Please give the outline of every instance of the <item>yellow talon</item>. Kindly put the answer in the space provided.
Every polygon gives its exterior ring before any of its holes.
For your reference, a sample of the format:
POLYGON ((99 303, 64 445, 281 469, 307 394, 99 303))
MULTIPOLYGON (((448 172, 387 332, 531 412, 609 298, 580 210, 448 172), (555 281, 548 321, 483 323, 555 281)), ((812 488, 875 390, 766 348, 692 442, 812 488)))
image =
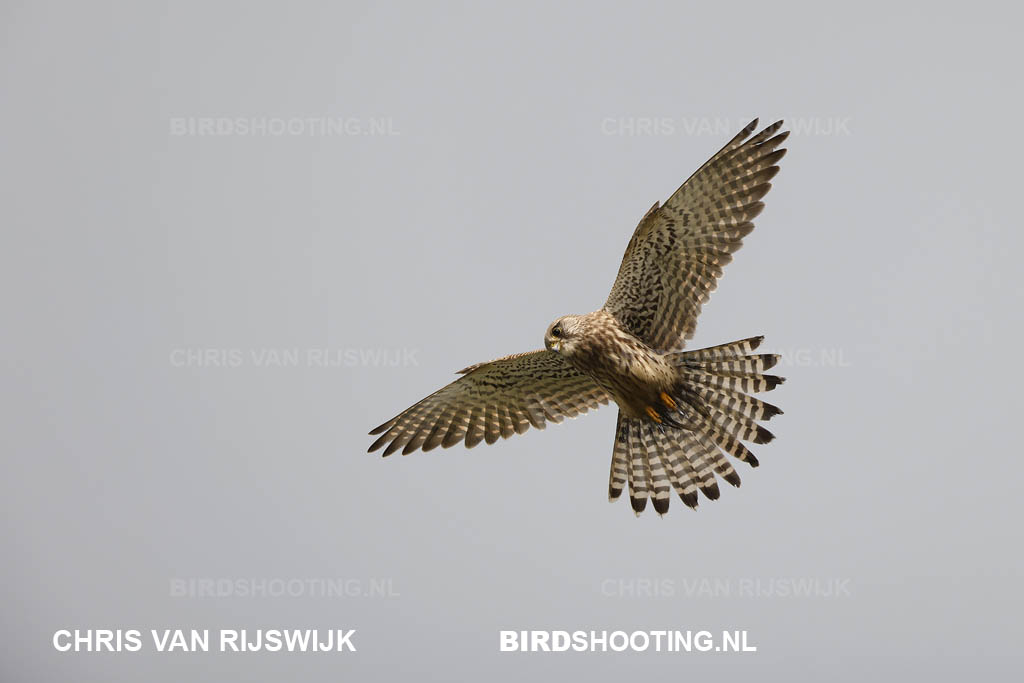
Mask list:
POLYGON ((659 424, 663 423, 657 411, 654 407, 648 406, 647 405, 646 409, 647 414, 657 423, 659 424))
POLYGON ((664 392, 660 392, 660 397, 662 401, 669 409, 674 411, 677 410, 677 406, 675 402, 671 396, 664 392))

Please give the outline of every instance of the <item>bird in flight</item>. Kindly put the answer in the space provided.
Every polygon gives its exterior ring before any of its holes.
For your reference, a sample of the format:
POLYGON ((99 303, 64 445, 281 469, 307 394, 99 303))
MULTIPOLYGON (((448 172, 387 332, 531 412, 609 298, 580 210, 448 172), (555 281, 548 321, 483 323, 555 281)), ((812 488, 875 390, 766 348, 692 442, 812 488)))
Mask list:
POLYGON ((384 448, 383 456, 464 444, 469 448, 564 420, 614 400, 619 408, 610 470, 609 499, 616 500, 627 486, 633 510, 639 515, 650 500, 657 513, 667 513, 673 489, 687 507, 697 508, 699 491, 711 501, 720 497, 716 475, 735 487, 741 480, 725 453, 756 468, 758 461, 742 441, 763 444, 775 438, 760 422, 783 412, 750 394, 772 390, 785 379, 764 373, 779 361, 779 355, 753 353, 764 337, 757 336, 704 349, 684 351, 685 342, 693 337, 699 313, 743 238, 751 232, 786 149, 779 147, 787 137, 780 120, 755 134, 756 118, 695 172, 663 205, 655 204, 642 218, 628 245, 608 299, 600 310, 582 315, 565 315, 549 325, 544 337, 545 349, 512 355, 464 368, 457 379, 371 431, 377 437, 368 452, 384 448))

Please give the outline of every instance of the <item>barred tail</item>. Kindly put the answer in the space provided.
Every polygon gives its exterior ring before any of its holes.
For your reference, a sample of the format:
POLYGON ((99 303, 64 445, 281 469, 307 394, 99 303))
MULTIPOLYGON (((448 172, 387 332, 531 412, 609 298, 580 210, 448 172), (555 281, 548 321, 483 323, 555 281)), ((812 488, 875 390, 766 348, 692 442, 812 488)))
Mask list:
POLYGON ((687 507, 697 508, 699 489, 710 501, 720 497, 716 474, 733 486, 740 486, 740 478, 725 453, 756 467, 759 461, 741 441, 762 444, 772 440, 775 436, 756 421, 766 421, 781 413, 781 409, 747 394, 768 391, 785 382, 783 378, 763 373, 778 363, 779 355, 752 355, 764 337, 754 337, 710 348, 666 355, 679 368, 679 381, 672 393, 678 411, 660 424, 645 418, 629 418, 619 413, 609 481, 609 500, 617 499, 628 485, 632 508, 638 516, 646 507, 649 498, 658 514, 666 514, 673 489, 687 507))

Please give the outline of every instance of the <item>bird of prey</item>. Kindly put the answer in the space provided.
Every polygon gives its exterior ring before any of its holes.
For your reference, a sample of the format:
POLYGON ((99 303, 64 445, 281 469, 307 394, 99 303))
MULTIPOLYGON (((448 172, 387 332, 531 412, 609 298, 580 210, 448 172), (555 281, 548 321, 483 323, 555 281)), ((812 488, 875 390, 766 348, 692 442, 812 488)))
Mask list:
POLYGON ((662 206, 657 203, 642 217, 628 245, 608 299, 600 310, 582 315, 566 315, 549 324, 544 337, 545 349, 512 355, 464 368, 461 377, 369 432, 379 436, 369 448, 370 453, 384 447, 383 455, 452 446, 462 442, 468 447, 497 440, 578 415, 613 400, 619 409, 610 470, 609 500, 616 500, 627 486, 633 510, 639 515, 650 501, 659 514, 667 513, 673 489, 685 505, 696 509, 699 491, 711 501, 720 497, 716 474, 735 487, 741 480, 725 453, 756 468, 758 461, 742 441, 762 444, 775 437, 760 424, 783 411, 749 394, 773 390, 784 378, 764 373, 780 359, 776 354, 752 354, 764 338, 758 336, 704 349, 684 351, 685 342, 693 337, 699 313, 743 238, 751 232, 786 149, 779 147, 788 135, 780 120, 755 134, 756 118, 695 172, 662 206))

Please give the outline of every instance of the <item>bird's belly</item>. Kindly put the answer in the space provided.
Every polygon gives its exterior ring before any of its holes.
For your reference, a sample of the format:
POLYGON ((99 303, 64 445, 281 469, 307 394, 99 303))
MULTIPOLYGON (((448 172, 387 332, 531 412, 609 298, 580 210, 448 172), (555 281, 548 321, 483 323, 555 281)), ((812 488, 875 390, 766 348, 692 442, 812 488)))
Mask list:
POLYGON ((595 381, 603 387, 628 417, 644 417, 648 415, 647 408, 657 402, 659 394, 671 384, 669 378, 647 364, 639 367, 633 366, 622 368, 601 368, 591 374, 595 381))
POLYGON ((635 395, 610 393, 612 398, 626 417, 637 418, 642 418, 647 416, 646 407, 649 403, 643 401, 639 401, 635 395))

